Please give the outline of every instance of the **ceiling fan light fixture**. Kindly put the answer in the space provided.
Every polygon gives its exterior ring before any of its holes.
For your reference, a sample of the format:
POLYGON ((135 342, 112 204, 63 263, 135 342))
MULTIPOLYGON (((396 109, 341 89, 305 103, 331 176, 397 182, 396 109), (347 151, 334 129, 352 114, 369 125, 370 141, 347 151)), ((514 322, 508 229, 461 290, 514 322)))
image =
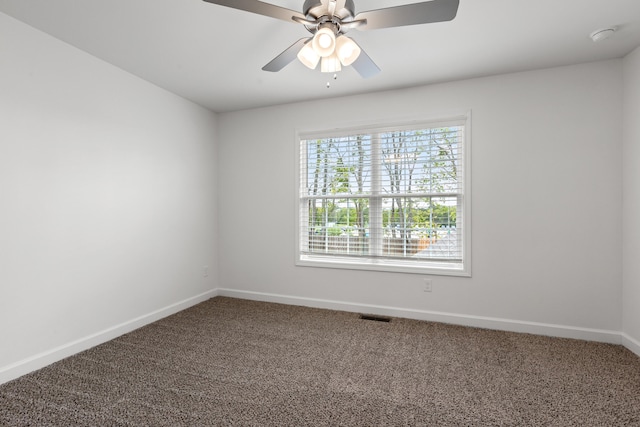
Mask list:
POLYGON ((321 58, 321 72, 326 73, 335 73, 341 70, 341 64, 340 60, 335 52, 334 54, 321 58))
MULTIPOLYGON (((203 0, 210 3, 303 25, 312 35, 311 39, 301 38, 265 65, 262 70, 272 72, 279 71, 297 58, 306 66, 313 69, 317 68, 317 62, 321 62, 321 72, 337 72, 344 66, 351 65, 364 79, 379 73, 380 69, 365 52, 352 40, 342 36, 348 31, 356 28, 370 30, 451 21, 457 16, 460 0, 424 0, 413 3, 355 13, 354 0, 304 0, 302 13, 261 0, 203 0), (309 50, 308 44, 313 51, 313 55, 309 50), (337 40, 341 39, 338 47, 337 40)), ((601 39, 608 34, 595 35, 593 39, 601 39)))
POLYGON ((298 60, 307 67, 311 69, 315 69, 321 57, 316 53, 312 46, 312 42, 307 42, 300 50, 297 55, 298 60))
POLYGON ((351 65, 359 56, 361 52, 361 48, 354 41, 348 37, 342 35, 337 38, 336 43, 336 53, 342 65, 347 66, 351 65))
POLYGON ((327 57, 333 54, 335 50, 336 42, 336 38, 334 33, 331 29, 327 27, 323 27, 318 30, 314 36, 311 43, 313 48, 318 55, 322 57, 327 57))

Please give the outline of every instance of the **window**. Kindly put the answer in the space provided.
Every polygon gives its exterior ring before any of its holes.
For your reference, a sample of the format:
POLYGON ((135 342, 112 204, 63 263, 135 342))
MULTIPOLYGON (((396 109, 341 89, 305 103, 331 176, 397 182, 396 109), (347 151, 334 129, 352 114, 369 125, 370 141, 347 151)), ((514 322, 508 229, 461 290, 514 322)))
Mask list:
POLYGON ((301 134, 299 142, 299 182, 297 228, 297 265, 469 276, 470 272, 469 186, 466 181, 469 174, 466 130, 469 120, 468 115, 444 121, 301 134))

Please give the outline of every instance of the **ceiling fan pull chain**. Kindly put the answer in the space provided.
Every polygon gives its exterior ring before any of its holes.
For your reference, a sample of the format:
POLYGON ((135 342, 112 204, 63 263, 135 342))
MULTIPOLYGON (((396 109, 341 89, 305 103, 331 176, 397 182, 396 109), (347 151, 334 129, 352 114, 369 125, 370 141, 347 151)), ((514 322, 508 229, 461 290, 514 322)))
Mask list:
MULTIPOLYGON (((336 74, 338 73, 334 73, 333 78, 333 80, 337 80, 338 75, 336 74)), ((331 84, 330 86, 330 81, 328 81, 326 85, 327 88, 330 88, 331 84)))

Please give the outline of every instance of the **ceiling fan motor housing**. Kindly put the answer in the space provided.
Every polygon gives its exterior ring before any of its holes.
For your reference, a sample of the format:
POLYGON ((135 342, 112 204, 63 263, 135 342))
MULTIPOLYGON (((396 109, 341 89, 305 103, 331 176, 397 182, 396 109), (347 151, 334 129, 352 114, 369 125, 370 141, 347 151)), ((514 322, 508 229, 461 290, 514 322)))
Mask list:
MULTIPOLYGON (((329 19, 327 1, 313 0, 305 0, 303 7, 303 12, 307 19, 316 21, 325 16, 326 16, 330 22, 332 19, 329 19)), ((338 24, 340 24, 344 21, 348 21, 353 20, 355 13, 355 8, 353 0, 344 0, 344 7, 340 9, 336 9, 333 14, 333 19, 338 24)))

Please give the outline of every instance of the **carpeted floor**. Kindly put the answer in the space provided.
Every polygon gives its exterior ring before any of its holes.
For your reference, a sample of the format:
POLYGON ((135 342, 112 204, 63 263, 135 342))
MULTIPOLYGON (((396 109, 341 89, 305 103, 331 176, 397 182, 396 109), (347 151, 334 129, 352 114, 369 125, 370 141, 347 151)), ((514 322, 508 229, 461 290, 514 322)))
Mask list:
POLYGON ((0 386, 0 426, 218 426, 351 426, 640 426, 640 358, 621 346, 502 332, 394 318, 388 323, 360 319, 356 314, 218 297, 9 383, 0 386))

